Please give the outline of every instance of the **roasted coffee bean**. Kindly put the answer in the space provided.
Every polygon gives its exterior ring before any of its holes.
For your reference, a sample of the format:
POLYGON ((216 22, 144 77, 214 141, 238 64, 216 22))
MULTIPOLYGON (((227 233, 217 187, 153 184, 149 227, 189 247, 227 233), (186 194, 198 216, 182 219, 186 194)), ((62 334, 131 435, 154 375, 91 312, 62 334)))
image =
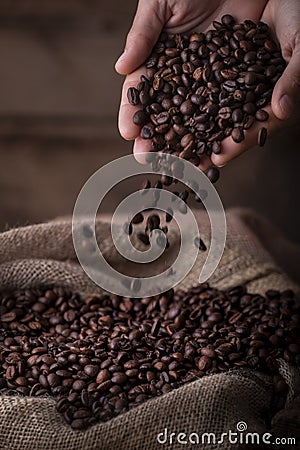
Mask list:
POLYGON ((264 121, 268 120, 269 116, 269 115, 266 110, 261 109, 257 111, 255 115, 256 120, 260 121, 264 121))
POLYGON ((154 136, 154 126, 151 124, 147 124, 149 125, 144 125, 141 130, 141 137, 144 139, 152 139, 154 136))
POLYGON ((160 225, 160 218, 158 214, 151 214, 147 219, 146 229, 150 232, 154 230, 155 229, 159 229, 160 225))
POLYGON ((16 318, 17 317, 15 312, 7 312, 9 313, 2 314, 0 317, 0 321, 4 322, 5 323, 13 322, 16 318))
POLYGON ((185 100, 180 106, 180 112, 184 115, 192 115, 195 110, 195 105, 189 100, 185 100))
POLYGON ((150 241, 148 235, 144 234, 146 233, 139 232, 138 234, 137 232, 137 237, 144 245, 148 246, 150 245, 150 241))
POLYGON ((146 179, 145 179, 142 184, 140 188, 141 195, 142 194, 147 192, 147 189, 151 188, 151 184, 150 180, 146 179))
POLYGON ((173 209, 169 207, 166 212, 166 222, 171 222, 171 221, 173 218, 173 209))
POLYGON ((201 238, 197 237, 194 239, 194 243, 196 247, 197 248, 203 251, 206 251, 207 249, 206 245, 205 244, 201 238))
POLYGON ((139 104, 139 94, 138 90, 134 87, 130 87, 127 92, 127 94, 128 100, 130 104, 135 106, 139 104))
POLYGON ((264 126, 262 129, 261 127, 258 133, 258 145, 262 147, 263 145, 264 147, 267 137, 267 130, 264 126))
POLYGON ((132 222, 125 222, 123 226, 123 230, 127 235, 131 235, 133 231, 132 222))
POLYGON ((97 365, 89 365, 89 364, 84 367, 84 371, 87 375, 91 377, 95 377, 98 374, 99 368, 97 365))
POLYGON ((172 177, 166 175, 162 175, 161 177, 161 181, 164 186, 169 186, 171 185, 173 181, 172 177))
POLYGON ((134 224, 138 224, 143 222, 144 218, 143 214, 139 212, 140 213, 135 214, 131 221, 133 225, 134 224))
POLYGON ((217 167, 211 167, 206 173, 206 174, 208 178, 211 182, 212 183, 214 183, 219 179, 220 173, 217 167))
POLYGON ((215 154, 220 154, 221 152, 221 143, 218 141, 214 141, 212 145, 212 152, 215 154))
POLYGON ((135 125, 142 126, 146 124, 149 120, 149 116, 148 115, 145 111, 141 110, 137 110, 133 116, 133 122, 135 125))
POLYGON ((251 116, 247 116, 243 124, 244 131, 245 130, 246 130, 250 129, 254 122, 254 117, 250 115, 251 116))
POLYGON ((241 109, 240 108, 236 108, 232 113, 232 119, 234 123, 238 123, 242 122, 243 118, 243 113, 241 109))
POLYGON ((234 142, 239 143, 243 141, 244 139, 244 132, 242 127, 236 127, 234 128, 233 129, 231 135, 234 142))
POLYGON ((211 366, 211 359, 207 356, 201 356, 197 364, 200 371, 207 371, 211 366))
POLYGON ((233 17, 231 15, 227 14, 222 16, 221 20, 223 24, 224 25, 229 28, 230 28, 234 25, 235 21, 233 17))

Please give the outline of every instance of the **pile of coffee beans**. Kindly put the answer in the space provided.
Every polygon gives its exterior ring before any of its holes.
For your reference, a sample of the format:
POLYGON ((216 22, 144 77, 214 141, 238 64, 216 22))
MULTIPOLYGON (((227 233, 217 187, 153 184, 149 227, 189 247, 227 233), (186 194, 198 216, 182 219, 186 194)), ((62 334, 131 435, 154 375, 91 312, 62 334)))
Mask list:
MULTIPOLYGON (((214 29, 204 33, 195 32, 189 35, 172 35, 162 34, 146 63, 146 75, 141 76, 141 80, 137 87, 130 87, 127 92, 129 103, 136 106, 141 104, 141 109, 135 112, 132 122, 141 127, 140 134, 142 138, 152 140, 152 150, 173 153, 199 166, 202 156, 221 153, 221 141, 230 135, 234 142, 241 143, 244 139, 244 131, 249 129, 255 121, 263 122, 268 119, 268 113, 262 108, 269 104, 274 86, 284 70, 286 64, 276 43, 272 40, 268 26, 262 22, 256 24, 249 19, 238 25, 231 15, 224 15, 220 22, 213 21, 214 29)), ((258 137, 258 145, 263 146, 267 137, 267 128, 261 127, 258 137)), ((216 178, 216 167, 211 177, 216 178)))
POLYGON ((296 304, 292 290, 281 292, 270 290, 264 296, 247 293, 243 286, 226 291, 220 291, 205 284, 190 288, 187 292, 171 290, 155 297, 136 299, 105 295, 82 298, 61 288, 42 290, 33 289, 0 295, 0 393, 7 395, 41 396, 50 395, 57 399, 56 409, 73 429, 83 429, 97 422, 106 421, 151 398, 162 395, 202 376, 224 372, 230 369, 256 369, 272 375, 274 384, 273 412, 284 406, 288 387, 278 373, 278 359, 282 358, 288 363, 300 365, 300 307, 296 304))

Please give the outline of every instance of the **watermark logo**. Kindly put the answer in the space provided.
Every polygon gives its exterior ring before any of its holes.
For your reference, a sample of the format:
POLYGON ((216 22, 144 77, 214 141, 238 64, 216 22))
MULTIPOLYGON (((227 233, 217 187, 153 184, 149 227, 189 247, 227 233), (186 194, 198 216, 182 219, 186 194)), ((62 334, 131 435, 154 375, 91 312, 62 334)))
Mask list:
POLYGON ((237 423, 236 427, 238 431, 243 432, 247 430, 247 424, 245 422, 241 421, 237 423))
POLYGON ((157 435, 157 442, 162 445, 167 445, 169 449, 171 445, 176 445, 176 449, 180 445, 205 445, 206 448, 211 445, 222 444, 245 444, 251 446, 252 444, 256 448, 261 445, 275 445, 282 446, 291 445, 296 446, 296 439, 293 437, 274 437, 270 432, 262 433, 252 432, 248 431, 248 427, 247 423, 243 421, 239 421, 236 425, 236 429, 234 430, 229 429, 228 431, 218 434, 211 432, 200 433, 194 432, 186 433, 181 431, 177 432, 171 431, 166 428, 157 435))
POLYGON ((224 209, 218 193, 205 174, 189 162, 172 155, 151 153, 151 161, 140 164, 133 155, 128 155, 115 160, 96 171, 86 182, 79 194, 74 208, 72 222, 72 232, 75 251, 82 267, 88 276, 99 286, 105 290, 118 295, 140 298, 151 295, 157 295, 174 287, 185 278, 192 268, 197 258, 198 250, 194 244, 195 238, 200 238, 200 231, 193 211, 177 196, 173 193, 164 189, 146 189, 142 196, 140 191, 134 192, 121 201, 114 212, 111 223, 111 235, 115 249, 124 259, 132 263, 140 264, 142 269, 147 264, 162 258, 167 249, 167 240, 164 233, 159 229, 154 229, 149 236, 150 242, 149 250, 139 251, 132 243, 130 236, 124 232, 124 218, 131 220, 138 212, 153 208, 166 212, 172 204, 173 217, 177 225, 180 236, 180 246, 176 259, 172 262, 172 266, 152 276, 139 277, 135 280, 134 291, 132 287, 132 278, 120 272, 107 261, 97 243, 95 228, 97 212, 102 202, 111 189, 121 182, 137 175, 145 175, 152 174, 161 175, 161 171, 191 189, 201 200, 207 212, 211 227, 211 240, 207 256, 199 275, 199 282, 206 282, 216 269, 223 254, 226 238, 226 221, 224 209))

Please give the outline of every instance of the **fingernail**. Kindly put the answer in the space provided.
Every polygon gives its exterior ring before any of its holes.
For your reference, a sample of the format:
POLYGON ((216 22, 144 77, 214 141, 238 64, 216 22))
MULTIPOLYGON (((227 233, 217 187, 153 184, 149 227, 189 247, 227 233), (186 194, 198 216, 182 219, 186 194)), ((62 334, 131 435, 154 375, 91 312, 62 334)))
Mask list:
POLYGON ((292 115, 293 111, 293 103, 290 97, 286 94, 285 94, 280 98, 279 105, 280 103, 280 107, 283 113, 284 118, 287 119, 292 115))

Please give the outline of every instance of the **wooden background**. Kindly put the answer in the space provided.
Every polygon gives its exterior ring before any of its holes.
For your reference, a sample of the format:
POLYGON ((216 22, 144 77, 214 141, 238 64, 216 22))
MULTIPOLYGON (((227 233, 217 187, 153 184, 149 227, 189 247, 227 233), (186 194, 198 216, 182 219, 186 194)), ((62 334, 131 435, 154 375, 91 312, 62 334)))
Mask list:
MULTIPOLYGON (((114 72, 114 63, 121 51, 136 8, 136 1, 52 0, 0 0, 0 150, 1 154, 0 175, 0 228, 48 220, 60 215, 71 214, 76 197, 85 180, 99 167, 117 157, 131 152, 131 144, 121 139, 117 129, 117 115, 122 78, 114 72)), ((217 186, 225 206, 244 206, 253 208, 268 217, 292 240, 300 242, 299 185, 298 170, 300 159, 299 145, 300 131, 295 128, 272 138, 264 149, 255 148, 223 169, 221 179, 217 186)))

